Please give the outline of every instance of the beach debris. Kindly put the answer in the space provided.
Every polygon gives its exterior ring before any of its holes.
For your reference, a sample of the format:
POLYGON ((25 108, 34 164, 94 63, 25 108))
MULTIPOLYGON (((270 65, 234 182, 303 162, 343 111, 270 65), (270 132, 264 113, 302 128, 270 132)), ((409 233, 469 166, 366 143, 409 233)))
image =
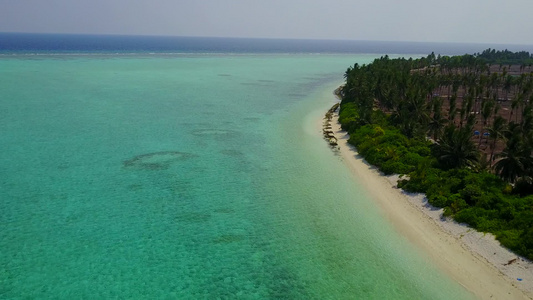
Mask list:
POLYGON ((340 86, 334 90, 334 94, 339 100, 342 99, 343 93, 343 91, 344 85, 342 85, 340 86))
POLYGON ((334 147, 338 145, 338 141, 334 134, 333 129, 332 131, 331 121, 333 117, 334 112, 339 108, 340 104, 341 103, 336 103, 326 112, 325 116, 325 120, 323 126, 323 133, 324 137, 328 142, 330 146, 334 147))
POLYGON ((510 260, 505 264, 503 265, 505 266, 510 265, 514 263, 519 259, 517 258, 515 258, 510 260))

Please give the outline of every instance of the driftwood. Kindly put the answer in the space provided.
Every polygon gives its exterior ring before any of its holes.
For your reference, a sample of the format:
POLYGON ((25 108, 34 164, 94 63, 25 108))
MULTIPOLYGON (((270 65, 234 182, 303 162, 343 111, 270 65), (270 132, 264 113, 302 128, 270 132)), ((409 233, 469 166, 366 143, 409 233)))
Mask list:
POLYGON ((510 265, 514 263, 519 259, 517 258, 516 258, 509 260, 506 264, 502 264, 505 266, 510 265))

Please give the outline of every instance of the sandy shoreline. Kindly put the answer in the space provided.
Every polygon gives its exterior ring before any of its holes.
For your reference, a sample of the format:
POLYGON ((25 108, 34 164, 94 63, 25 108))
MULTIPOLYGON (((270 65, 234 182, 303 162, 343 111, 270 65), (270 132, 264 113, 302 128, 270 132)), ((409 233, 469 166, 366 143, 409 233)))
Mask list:
POLYGON ((337 112, 331 120, 331 129, 338 143, 338 150, 342 159, 349 168, 359 183, 366 187, 370 195, 380 207, 385 217, 393 224, 397 231, 418 247, 427 252, 436 265, 480 299, 533 299, 533 264, 520 258, 508 265, 508 262, 518 257, 514 254, 501 246, 490 233, 485 235, 453 221, 441 219, 442 210, 430 206, 423 194, 409 194, 396 187, 398 175, 384 176, 374 167, 370 165, 359 156, 356 149, 347 142, 349 135, 339 127, 337 112))

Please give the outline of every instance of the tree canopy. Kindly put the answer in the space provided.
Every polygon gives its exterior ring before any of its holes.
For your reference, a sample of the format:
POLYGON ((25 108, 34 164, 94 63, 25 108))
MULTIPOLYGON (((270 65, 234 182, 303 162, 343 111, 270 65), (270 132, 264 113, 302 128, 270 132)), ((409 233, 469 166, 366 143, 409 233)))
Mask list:
POLYGON ((409 175, 399 182, 399 186, 409 191, 424 192, 431 204, 444 208, 446 214, 479 230, 494 233, 501 244, 533 260, 533 80, 532 55, 527 52, 499 51, 488 49, 481 53, 449 57, 432 54, 418 59, 404 58, 392 59, 385 55, 367 65, 353 65, 345 73, 346 83, 341 91, 342 97, 339 120, 343 128, 350 132, 350 141, 370 164, 374 164, 387 174, 396 173, 409 175))

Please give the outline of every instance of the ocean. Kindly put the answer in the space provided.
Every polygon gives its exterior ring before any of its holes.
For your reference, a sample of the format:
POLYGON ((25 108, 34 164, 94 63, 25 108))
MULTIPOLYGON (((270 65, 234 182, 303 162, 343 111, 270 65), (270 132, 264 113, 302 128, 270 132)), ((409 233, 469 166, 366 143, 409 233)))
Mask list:
POLYGON ((428 256, 399 235, 335 152, 322 139, 318 121, 336 100, 331 91, 342 83, 344 71, 355 63, 368 63, 383 54, 415 56, 431 45, 360 42, 355 42, 255 40, 241 39, 0 34, 0 299, 426 299, 472 299, 472 295, 435 267, 428 256))

